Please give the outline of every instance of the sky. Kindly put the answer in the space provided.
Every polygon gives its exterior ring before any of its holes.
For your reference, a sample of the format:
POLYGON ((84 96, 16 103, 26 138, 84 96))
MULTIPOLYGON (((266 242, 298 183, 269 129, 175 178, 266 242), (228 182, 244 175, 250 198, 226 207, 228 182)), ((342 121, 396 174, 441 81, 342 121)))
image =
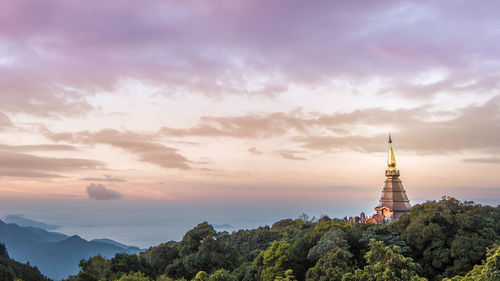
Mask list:
POLYGON ((308 206, 323 205, 325 213, 344 214, 335 205, 350 201, 361 210, 373 210, 359 202, 378 201, 385 176, 388 132, 392 135, 398 164, 404 185, 412 203, 447 195, 470 200, 485 199, 500 205, 500 19, 496 13, 500 8, 499 1, 366 1, 228 0, 196 1, 192 0, 148 1, 3 0, 0 12, 0 198, 6 202, 20 202, 18 206, 75 202, 90 209, 97 205, 129 204, 137 201, 155 204, 223 204, 308 206))

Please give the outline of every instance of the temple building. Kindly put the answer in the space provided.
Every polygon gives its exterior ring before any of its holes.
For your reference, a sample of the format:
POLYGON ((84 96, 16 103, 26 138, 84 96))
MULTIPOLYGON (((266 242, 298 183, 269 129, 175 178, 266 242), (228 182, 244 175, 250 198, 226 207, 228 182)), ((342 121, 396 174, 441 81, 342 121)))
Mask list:
POLYGON ((352 219, 354 222, 365 223, 386 224, 398 219, 410 212, 411 206, 400 178, 400 173, 396 166, 396 162, 392 144, 391 135, 388 140, 389 146, 388 157, 387 161, 388 167, 385 171, 386 178, 379 203, 379 204, 375 209, 376 213, 372 217, 366 218, 364 213, 361 213, 360 217, 356 217, 352 219))

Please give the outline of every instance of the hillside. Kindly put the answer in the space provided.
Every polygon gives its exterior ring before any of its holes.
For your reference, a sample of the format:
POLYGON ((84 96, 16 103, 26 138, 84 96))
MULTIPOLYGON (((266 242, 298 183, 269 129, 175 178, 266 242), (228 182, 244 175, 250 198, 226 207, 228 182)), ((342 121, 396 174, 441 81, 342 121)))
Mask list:
POLYGON ((78 264, 81 259, 86 259, 95 255, 100 254, 106 257, 111 257, 117 253, 135 253, 139 252, 139 248, 124 245, 108 239, 97 241, 87 241, 76 235, 69 237, 63 234, 54 232, 50 232, 43 229, 32 227, 22 227, 15 224, 7 224, 0 220, 0 242, 4 242, 11 257, 22 262, 27 262, 38 267, 42 273, 54 279, 59 280, 78 272, 78 264))
POLYGON ((18 262, 14 260, 9 258, 8 252, 4 244, 0 244, 0 280, 5 281, 12 281, 17 279, 21 279, 25 281, 39 281, 50 280, 43 276, 38 269, 27 264, 23 264, 18 262))

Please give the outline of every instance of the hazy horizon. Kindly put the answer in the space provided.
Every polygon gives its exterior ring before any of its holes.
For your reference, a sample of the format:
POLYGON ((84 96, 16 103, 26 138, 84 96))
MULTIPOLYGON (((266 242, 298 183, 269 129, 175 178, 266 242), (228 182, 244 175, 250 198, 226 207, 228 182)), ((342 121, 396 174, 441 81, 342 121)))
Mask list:
MULTIPOLYGON (((26 218, 60 227, 50 231, 63 233, 67 235, 77 235, 88 240, 103 238, 107 238, 130 245, 146 248, 171 240, 179 241, 186 232, 198 224, 205 221, 215 225, 230 224, 234 229, 216 229, 220 231, 236 231, 240 229, 251 229, 266 225, 270 226, 275 222, 282 219, 296 219, 303 213, 318 218, 323 215, 327 215, 332 218, 339 218, 357 216, 362 212, 368 215, 375 213, 373 209, 378 203, 378 198, 360 198, 351 202, 341 201, 323 202, 319 204, 303 203, 298 202, 294 204, 275 202, 264 202, 252 204, 243 204, 236 202, 205 203, 201 202, 143 201, 121 200, 109 205, 99 204, 92 204, 89 209, 87 201, 72 199, 63 203, 48 200, 42 201, 17 202, 0 200, 0 219, 4 219, 6 215, 18 214, 26 218)), ((462 200, 473 201, 479 204, 497 206, 500 202, 495 199, 463 198, 456 198, 462 200)), ((422 203, 428 200, 440 200, 440 198, 410 198, 413 205, 422 203)))

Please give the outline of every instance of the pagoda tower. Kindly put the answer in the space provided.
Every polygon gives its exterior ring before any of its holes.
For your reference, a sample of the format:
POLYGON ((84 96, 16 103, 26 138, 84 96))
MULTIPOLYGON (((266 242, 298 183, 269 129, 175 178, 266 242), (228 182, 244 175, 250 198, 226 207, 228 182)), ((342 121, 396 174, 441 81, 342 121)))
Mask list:
POLYGON ((385 180, 379 205, 375 209, 380 216, 383 217, 383 223, 387 223, 391 221, 396 220, 410 212, 411 207, 400 177, 400 173, 396 166, 396 162, 392 145, 392 140, 389 133, 389 149, 387 162, 388 168, 385 172, 386 180, 385 180))

